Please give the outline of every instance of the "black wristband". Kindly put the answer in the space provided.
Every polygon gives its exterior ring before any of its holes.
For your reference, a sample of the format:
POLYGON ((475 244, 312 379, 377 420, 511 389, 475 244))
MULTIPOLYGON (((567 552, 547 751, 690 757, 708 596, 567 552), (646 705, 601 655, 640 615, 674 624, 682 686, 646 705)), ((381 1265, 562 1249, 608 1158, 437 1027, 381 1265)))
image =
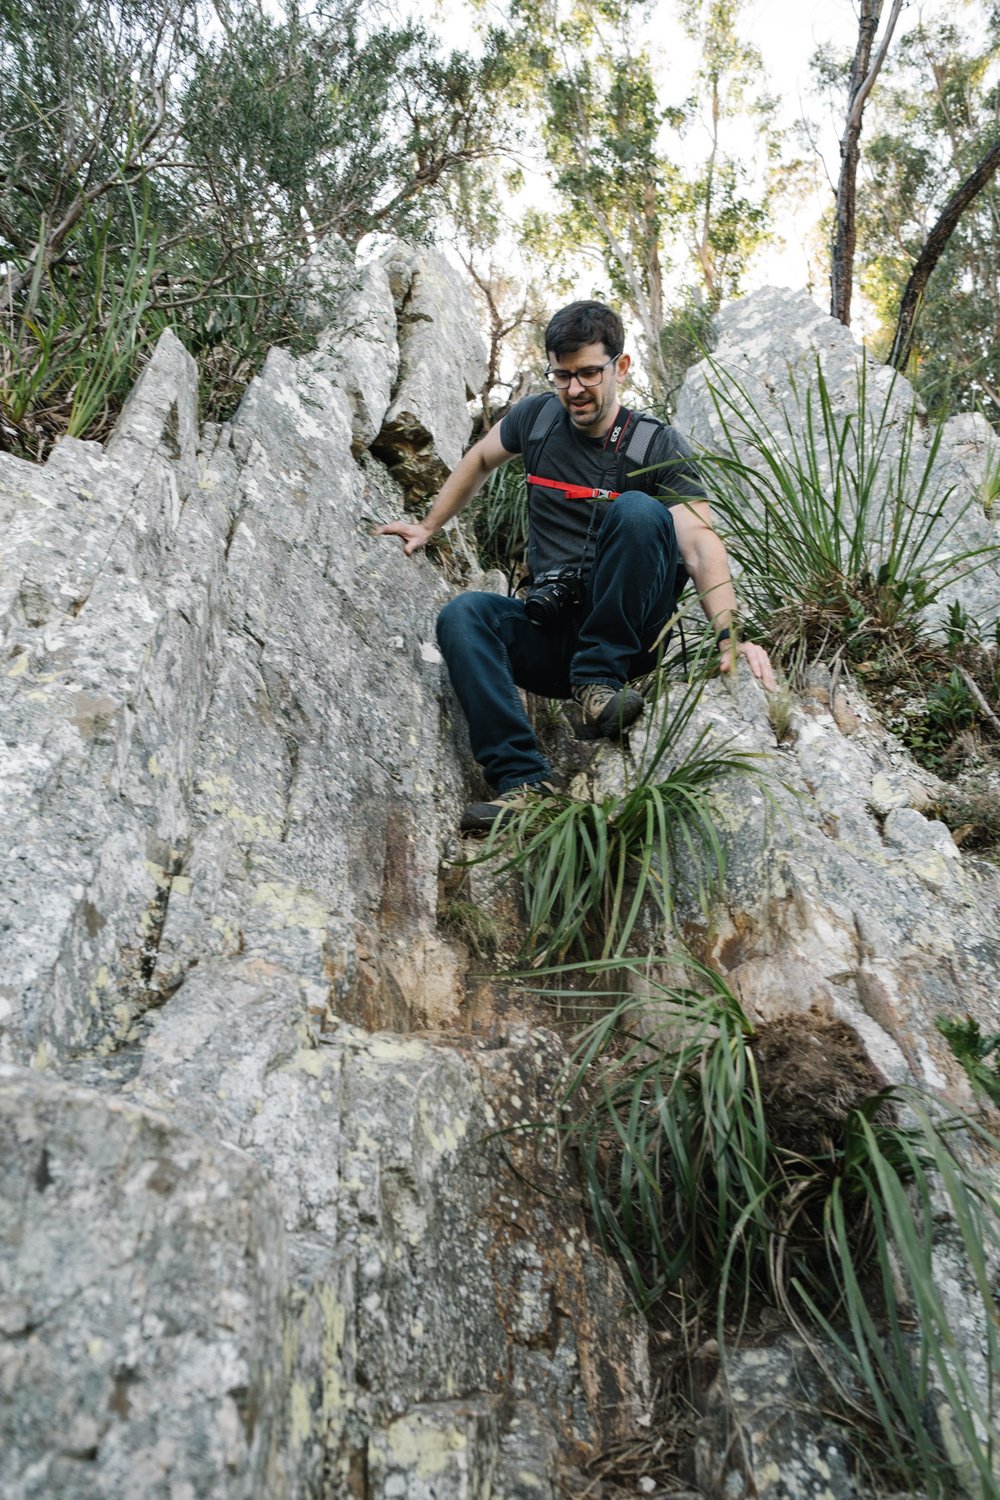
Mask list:
POLYGON ((725 641, 732 639, 732 633, 730 627, 725 627, 715 635, 715 639, 716 645, 719 646, 725 641))

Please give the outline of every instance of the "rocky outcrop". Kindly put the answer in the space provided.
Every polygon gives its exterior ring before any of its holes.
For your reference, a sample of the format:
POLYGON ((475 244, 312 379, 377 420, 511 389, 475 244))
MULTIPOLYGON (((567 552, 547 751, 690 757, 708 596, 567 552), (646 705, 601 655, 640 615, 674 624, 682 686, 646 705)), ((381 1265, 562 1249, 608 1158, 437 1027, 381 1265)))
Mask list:
MULTIPOLYGON (((591 1240, 572 1168, 537 1124, 553 1118, 563 1044, 530 1012, 468 983, 469 953, 437 918, 453 879, 455 809, 467 786, 463 736, 434 641, 434 617, 451 590, 435 563, 370 533, 456 461, 469 432, 466 395, 482 378, 465 292, 441 259, 399 247, 358 273, 311 357, 272 353, 230 426, 197 430, 194 368, 177 341, 165 334, 107 447, 65 440, 43 468, 0 457, 3 780, 0 927, 0 1488, 12 1497, 200 1496, 554 1500, 589 1455, 648 1432, 651 1378, 646 1326, 631 1308, 619 1270, 591 1240)), ((743 782, 719 787, 714 808, 729 867, 724 899, 708 913, 677 889, 687 940, 730 979, 755 1019, 816 1006, 855 1025, 880 1071, 963 1097, 964 1084, 933 1026, 940 1012, 993 1018, 1000 938, 997 867, 963 854, 931 812, 934 790, 847 682, 819 667, 777 743, 763 693, 749 679, 707 690, 697 723, 767 757, 769 795, 743 782)), ((707 1383, 694 1476, 707 1494, 819 1492, 797 1479, 807 1448, 832 1465, 824 1424, 795 1429, 799 1468, 782 1458, 773 1392, 808 1364, 787 1340, 707 1383)), ((784 295, 733 310, 747 379, 788 380, 766 328, 781 317, 848 382, 844 334, 784 295)), ((575 752, 581 792, 621 788, 622 752, 607 745, 575 752)), ((964 1288, 942 1242, 941 1285, 960 1310, 964 1288)), ((651 717, 628 749, 641 762, 657 729, 651 717)), ((977 1328, 956 1316, 974 1362, 977 1328)))
POLYGON ((434 616, 449 592, 438 568, 371 534, 374 523, 400 514, 402 490, 364 445, 431 445, 437 466, 457 458, 468 431, 465 385, 475 378, 471 307, 443 261, 402 251, 367 270, 354 290, 349 335, 298 361, 274 350, 229 427, 197 431, 195 369, 175 338, 164 335, 108 446, 64 441, 44 468, 0 459, 5 544, 0 592, 5 740, 0 995, 3 1208, 0 1235, 0 1488, 10 1497, 399 1495, 503 1493, 508 1470, 533 1494, 554 1495, 557 1467, 632 1431, 649 1395, 645 1337, 615 1269, 591 1245, 570 1182, 552 1199, 515 1174, 496 1134, 513 1105, 545 1113, 562 1053, 553 1041, 495 1027, 489 1043, 413 1037, 414 1029, 461 1032, 466 954, 438 930, 438 889, 463 785, 463 758, 434 640, 434 616), (432 371, 454 369, 458 328, 466 341, 453 386, 438 378, 432 405, 421 404, 432 371), (391 283, 409 311, 397 329, 391 283))
MULTIPOLYGON (((1000 878, 995 864, 961 854, 946 826, 932 815, 939 786, 880 725, 862 695, 842 676, 818 668, 792 710, 787 731, 776 745, 763 697, 745 682, 735 697, 718 683, 704 704, 723 734, 770 755, 779 813, 767 828, 763 799, 731 797, 720 817, 728 848, 727 915, 715 917, 707 954, 736 982, 752 1011, 764 1017, 819 1000, 860 1029, 878 1066, 889 1078, 913 1077, 935 1089, 965 1088, 934 1025, 936 1016, 974 1014, 991 1031, 1000 958, 1000 878)), ((857 410, 859 361, 866 358, 848 330, 821 312, 805 294, 768 290, 729 305, 719 316, 714 366, 732 375, 775 430, 801 441, 808 383, 819 362, 836 413, 857 410)), ((978 495, 998 445, 985 419, 962 416, 947 422, 930 472, 924 504, 944 495, 950 520, 961 517, 962 546, 993 547, 993 555, 957 584, 964 605, 983 625, 1000 613, 1000 517, 986 515, 978 495)), ((874 414, 886 413, 882 463, 889 469, 899 461, 901 435, 915 398, 907 381, 869 360, 866 378, 874 414)), ((708 447, 724 444, 719 414, 707 387, 719 379, 706 361, 688 373, 677 419, 708 447)), ((912 469, 921 475, 933 440, 928 431, 914 447, 912 469)))
MULTIPOLYGON (((805 292, 769 288, 726 305, 716 318, 714 354, 688 372, 678 403, 677 422, 699 445, 728 452, 724 423, 736 440, 737 453, 752 465, 761 462, 752 440, 762 435, 760 417, 786 454, 804 451, 803 435, 810 409, 817 436, 820 477, 830 481, 832 465, 825 450, 822 414, 817 396, 817 369, 823 374, 834 419, 858 412, 860 390, 864 391, 865 421, 857 424, 844 452, 848 470, 873 465, 875 495, 903 493, 925 512, 940 509, 923 555, 925 563, 959 557, 950 582, 944 582, 931 614, 942 619, 950 602, 957 598, 972 619, 986 625, 1000 613, 1000 510, 989 501, 988 477, 1000 459, 1000 441, 982 414, 967 413, 951 418, 941 428, 927 420, 908 380, 864 353, 850 330, 821 311, 805 292), (713 399, 711 387, 726 387, 722 404, 713 399)), ((873 539, 873 552, 885 552, 888 535, 873 539)), ((877 506, 870 506, 871 522, 875 523, 877 506)))

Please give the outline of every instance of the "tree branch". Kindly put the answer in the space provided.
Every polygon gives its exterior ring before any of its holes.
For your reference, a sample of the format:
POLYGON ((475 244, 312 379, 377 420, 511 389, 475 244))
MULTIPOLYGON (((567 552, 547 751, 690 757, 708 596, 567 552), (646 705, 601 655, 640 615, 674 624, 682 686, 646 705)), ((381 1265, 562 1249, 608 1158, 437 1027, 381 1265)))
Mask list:
POLYGON ((166 90, 162 85, 154 91, 156 108, 154 117, 144 134, 129 152, 114 174, 79 193, 57 225, 46 235, 29 257, 24 270, 10 273, 5 294, 8 307, 12 308, 15 299, 32 280, 40 256, 44 265, 49 265, 57 254, 64 240, 90 205, 113 188, 126 180, 126 173, 134 169, 145 151, 162 129, 166 113, 166 90))
POLYGON ((858 39, 849 82, 850 105, 840 146, 841 166, 838 182, 836 208, 836 228, 831 257, 831 314, 846 326, 850 326, 850 309, 853 286, 853 266, 856 243, 856 183, 863 110, 884 61, 904 0, 893 0, 885 30, 873 61, 869 61, 881 13, 883 0, 862 0, 858 39))
POLYGON ((948 199, 937 221, 931 230, 914 265, 902 297, 894 339, 887 363, 899 371, 905 367, 912 343, 914 321, 929 278, 941 256, 962 214, 1000 168, 1000 138, 990 147, 974 169, 948 199))

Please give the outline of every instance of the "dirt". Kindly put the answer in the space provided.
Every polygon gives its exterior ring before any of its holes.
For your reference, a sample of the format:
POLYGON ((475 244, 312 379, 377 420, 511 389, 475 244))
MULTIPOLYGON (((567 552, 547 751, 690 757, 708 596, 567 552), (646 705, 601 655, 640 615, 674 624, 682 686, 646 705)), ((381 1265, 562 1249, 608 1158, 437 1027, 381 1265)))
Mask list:
POLYGON ((888 1086, 885 1079, 868 1058, 856 1032, 849 1025, 813 1007, 805 1013, 788 1014, 757 1026, 752 1044, 768 1128, 777 1146, 806 1155, 823 1154, 842 1142, 847 1114, 865 1099, 888 1086))

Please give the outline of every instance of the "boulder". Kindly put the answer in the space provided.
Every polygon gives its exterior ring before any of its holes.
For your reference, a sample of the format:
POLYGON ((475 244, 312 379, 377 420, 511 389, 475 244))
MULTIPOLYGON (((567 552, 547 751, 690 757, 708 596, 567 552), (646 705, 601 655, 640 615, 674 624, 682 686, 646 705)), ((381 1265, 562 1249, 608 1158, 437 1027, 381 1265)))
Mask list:
MULTIPOLYGON (((1000 614, 1000 509, 987 503, 988 479, 1000 459, 1000 440, 982 415, 964 413, 945 422, 937 438, 907 379, 868 355, 850 330, 823 312, 804 291, 766 288, 724 306, 715 320, 716 345, 711 356, 688 371, 678 402, 677 425, 697 443, 711 450, 728 450, 722 417, 736 437, 739 456, 749 463, 761 462, 753 450, 753 436, 760 436, 762 419, 786 455, 802 447, 810 398, 817 432, 823 434, 815 388, 817 369, 821 370, 829 393, 831 411, 838 420, 858 411, 860 383, 864 381, 868 463, 874 458, 873 494, 910 493, 928 513, 940 506, 924 561, 973 552, 984 554, 958 562, 928 614, 934 621, 946 618, 949 605, 957 599, 972 619, 985 627, 1000 614), (721 412, 710 391, 724 384, 727 402, 721 412)), ((820 436, 820 474, 831 468, 820 436)), ((881 552, 884 540, 873 538, 873 551, 881 552)), ((848 444, 849 467, 858 448, 848 444)))
POLYGON ((145 1108, 29 1071, 0 1066, 0 1488, 12 1500, 194 1494, 246 1499, 273 1493, 284 1396, 281 1379, 286 1245, 278 1203, 264 1176, 246 1154, 205 1139, 145 1108))
POLYGON ((426 508, 426 498, 437 489, 462 455, 473 422, 467 414, 464 424, 456 424, 454 414, 468 399, 477 395, 486 377, 486 359, 477 328, 477 314, 468 285, 441 253, 395 246, 382 261, 395 300, 400 340, 399 380, 373 450, 407 492, 413 491, 421 514, 426 508))
MULTIPOLYGON (((434 639, 434 616, 451 590, 433 563, 371 533, 401 511, 400 487, 363 443, 383 420, 367 363, 381 327, 386 348, 405 347, 414 327, 389 330, 382 269, 361 275, 379 311, 299 360, 273 350, 230 425, 197 432, 195 368, 173 335, 164 334, 107 447, 66 440, 41 468, 0 456, 0 501, 8 527, 0 583, 5 737, 0 908, 0 1059, 6 1062, 1 1358, 5 1406, 0 1481, 4 1495, 390 1495, 433 1478, 434 1494, 553 1493, 559 1470, 634 1432, 650 1398, 645 1325, 629 1307, 620 1273, 589 1240, 572 1172, 531 1143, 502 1146, 502 1131, 550 1117, 565 1056, 554 1036, 509 1028, 478 1039, 464 1033, 466 948, 443 934, 436 911, 464 782, 464 747, 434 639)), ((422 425, 439 469, 454 461, 469 426, 464 384, 475 377, 474 350, 445 274, 435 282, 421 254, 402 253, 419 336, 438 298, 458 375, 422 425)))

